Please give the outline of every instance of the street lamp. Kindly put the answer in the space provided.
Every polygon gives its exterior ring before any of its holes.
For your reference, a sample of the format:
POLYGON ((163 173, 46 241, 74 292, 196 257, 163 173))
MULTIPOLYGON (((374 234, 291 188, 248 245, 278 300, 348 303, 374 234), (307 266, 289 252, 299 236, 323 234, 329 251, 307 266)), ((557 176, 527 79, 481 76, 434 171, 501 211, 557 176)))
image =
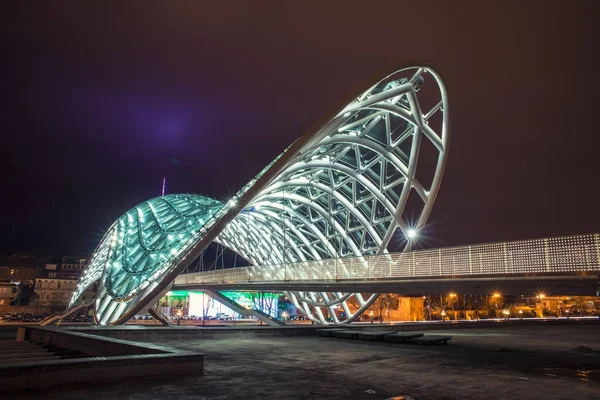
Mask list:
POLYGON ((427 310, 428 318, 430 322, 431 320, 431 308, 430 301, 428 301, 428 297, 426 296, 424 296, 422 297, 426 306, 427 310))
POLYGON ((372 310, 371 310, 369 314, 369 315, 371 319, 371 324, 373 324, 373 318, 374 314, 372 310))
POLYGON ((510 313, 508 309, 504 309, 503 311, 504 317, 505 315, 505 320, 509 320, 509 315, 510 313))
POLYGON ((452 300, 452 308, 454 312, 455 321, 456 319, 457 321, 457 317, 456 304, 455 299, 458 299, 458 295, 455 293, 451 292, 450 294, 449 292, 449 296, 452 300))
POLYGON ((497 315, 499 307, 498 305, 498 301, 501 297, 501 294, 498 292, 494 292, 492 296, 494 296, 493 297, 495 301, 496 313, 497 315))
POLYGON ((536 295, 537 303, 538 305, 539 303, 540 309, 541 317, 543 317, 544 311, 544 306, 543 299, 547 296, 543 293, 539 293, 536 295))
POLYGON ((523 316, 522 318, 523 312, 520 308, 519 311, 518 311, 520 319, 522 320, 523 316))
POLYGON ((289 313, 287 311, 283 311, 281 315, 284 320, 284 322, 286 321, 289 316, 289 313))

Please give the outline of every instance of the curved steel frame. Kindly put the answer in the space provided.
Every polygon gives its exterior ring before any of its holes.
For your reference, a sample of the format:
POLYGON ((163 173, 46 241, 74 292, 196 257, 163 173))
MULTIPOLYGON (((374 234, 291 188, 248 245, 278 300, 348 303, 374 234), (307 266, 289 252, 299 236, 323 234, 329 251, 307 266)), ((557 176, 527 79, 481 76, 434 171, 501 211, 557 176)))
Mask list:
MULTIPOLYGON (((208 223, 199 224, 194 235, 165 261, 165 267, 125 295, 116 298, 106 287, 108 255, 114 248, 114 236, 117 229, 113 225, 95 252, 72 300, 72 306, 79 294, 95 280, 102 279, 96 305, 97 320, 103 324, 120 324, 151 305, 169 288, 172 281, 210 242, 215 241, 232 249, 254 265, 286 264, 302 261, 323 261, 335 259, 338 267, 344 271, 344 258, 387 254, 389 245, 398 230, 404 242, 404 251, 411 250, 420 230, 424 227, 439 189, 447 156, 449 137, 448 101, 445 86, 439 74, 431 68, 416 66, 402 69, 388 76, 342 107, 329 119, 299 139, 214 214, 208 223), (436 160, 431 180, 418 168, 423 139, 431 144, 436 160), (416 94, 428 86, 434 87, 421 98, 416 94)), ((350 322, 371 305, 378 295, 353 293, 288 292, 288 297, 314 322, 327 324, 328 314, 334 323, 339 323, 334 308, 342 306, 350 322), (359 309, 352 313, 346 302, 354 296, 359 309)))

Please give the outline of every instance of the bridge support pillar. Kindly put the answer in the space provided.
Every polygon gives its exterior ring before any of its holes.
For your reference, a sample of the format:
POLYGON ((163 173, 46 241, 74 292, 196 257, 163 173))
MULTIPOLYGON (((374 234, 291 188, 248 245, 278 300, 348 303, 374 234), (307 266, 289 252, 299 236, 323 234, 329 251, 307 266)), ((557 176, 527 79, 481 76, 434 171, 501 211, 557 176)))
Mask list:
POLYGON ((267 314, 260 310, 248 309, 242 306, 236 302, 228 298, 219 292, 214 290, 208 290, 204 289, 204 293, 208 295, 215 300, 236 312, 244 316, 250 316, 255 317, 270 326, 284 326, 285 323, 267 314))
POLYGON ((149 314, 154 318, 160 322, 162 326, 168 326, 170 325, 168 321, 162 313, 153 308, 149 308, 148 311, 149 314))

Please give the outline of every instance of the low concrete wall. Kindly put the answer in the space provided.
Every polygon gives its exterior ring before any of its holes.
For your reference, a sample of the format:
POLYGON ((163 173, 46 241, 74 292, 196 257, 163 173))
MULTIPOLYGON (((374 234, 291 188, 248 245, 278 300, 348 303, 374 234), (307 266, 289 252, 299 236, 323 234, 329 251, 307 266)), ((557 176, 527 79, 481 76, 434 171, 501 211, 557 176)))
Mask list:
POLYGON ((412 323, 410 322, 398 324, 375 323, 371 324, 364 324, 353 326, 353 328, 373 329, 378 328, 384 328, 397 331, 417 331, 440 330, 465 329, 500 328, 504 327, 527 326, 560 325, 600 325, 600 319, 580 319, 582 320, 572 319, 568 320, 548 319, 543 320, 535 319, 518 319, 514 318, 509 320, 504 320, 456 321, 440 321, 412 323))
POLYGON ((17 392, 27 390, 38 390, 67 384, 113 382, 127 380, 188 375, 201 375, 203 371, 204 354, 185 351, 158 345, 134 343, 123 340, 92 335, 58 328, 36 327, 21 327, 18 335, 19 339, 79 352, 96 357, 54 360, 44 360, 13 364, 0 364, 0 388, 5 392, 17 392))
POLYGON ((537 325, 572 325, 591 324, 600 325, 600 319, 570 320, 557 320, 553 319, 541 320, 523 320, 513 319, 508 321, 500 320, 462 321, 438 321, 422 323, 408 323, 394 324, 380 323, 353 325, 296 325, 281 327, 259 327, 255 326, 221 327, 188 327, 180 326, 158 327, 130 326, 70 328, 75 332, 90 333, 107 337, 131 340, 149 341, 193 339, 212 339, 226 337, 238 336, 243 338, 257 336, 263 337, 282 336, 308 336, 315 335, 318 329, 331 327, 360 330, 384 329, 395 331, 419 331, 457 329, 476 329, 480 328, 537 325))
POLYGON ((159 327, 137 326, 103 327, 70 328, 70 331, 128 340, 147 341, 174 340, 204 338, 209 339, 234 336, 245 337, 253 337, 258 336, 262 337, 285 336, 310 336, 316 334, 316 330, 323 327, 319 325, 304 325, 306 326, 262 327, 257 326, 245 327, 240 326, 232 327, 197 327, 179 326, 159 327))
POLYGON ((143 379, 158 377, 193 375, 201 375, 203 371, 203 356, 199 354, 193 355, 154 354, 146 355, 115 357, 98 357, 49 361, 39 361, 31 364, 11 366, 0 366, 0 386, 4 392, 16 392, 43 389, 70 384, 87 383, 117 382, 126 380, 143 379))
POLYGON ((133 343, 128 341, 105 337, 99 337, 91 334, 80 332, 76 332, 60 328, 40 327, 21 327, 17 337, 23 336, 23 340, 27 340, 47 346, 53 346, 61 348, 80 352, 86 355, 104 357, 147 354, 169 354, 178 350, 150 344, 143 344, 133 343))

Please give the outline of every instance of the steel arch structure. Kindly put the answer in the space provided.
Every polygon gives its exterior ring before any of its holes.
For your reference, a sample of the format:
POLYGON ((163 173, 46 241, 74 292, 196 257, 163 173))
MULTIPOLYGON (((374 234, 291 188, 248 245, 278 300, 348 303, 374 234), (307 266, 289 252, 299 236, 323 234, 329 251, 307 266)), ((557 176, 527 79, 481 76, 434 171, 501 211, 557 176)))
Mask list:
MULTIPOLYGON (((447 92, 441 76, 430 66, 412 66, 396 71, 357 96, 345 101, 334 113, 296 141, 229 200, 224 202, 197 195, 170 195, 150 200, 130 210, 112 225, 94 253, 71 301, 72 307, 87 286, 100 279, 95 311, 99 324, 121 324, 137 313, 146 309, 168 290, 172 281, 213 241, 228 247, 256 266, 281 265, 272 272, 284 276, 286 264, 304 261, 336 263, 336 270, 345 271, 344 259, 388 254, 389 243, 401 241, 403 250, 411 250, 420 230, 424 227, 439 189, 447 156, 450 135, 447 92)), ((314 322, 327 324, 327 314, 338 324, 334 308, 342 307, 351 322, 377 298, 376 294, 341 293, 287 292, 290 299, 314 322), (354 297, 359 309, 352 313, 346 301, 354 297)))

